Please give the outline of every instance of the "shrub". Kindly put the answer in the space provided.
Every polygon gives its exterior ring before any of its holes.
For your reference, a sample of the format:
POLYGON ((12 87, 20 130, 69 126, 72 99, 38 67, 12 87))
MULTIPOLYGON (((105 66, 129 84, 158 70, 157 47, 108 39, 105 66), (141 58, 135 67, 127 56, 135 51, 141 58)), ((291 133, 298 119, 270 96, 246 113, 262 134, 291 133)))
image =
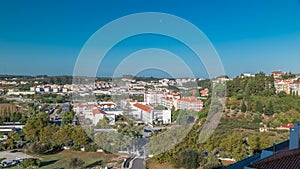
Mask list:
POLYGON ((39 167, 40 163, 40 160, 38 159, 32 158, 28 158, 23 161, 21 163, 22 168, 28 168, 37 167, 35 168, 39 167))
POLYGON ((84 163, 84 161, 80 159, 76 158, 72 158, 69 163, 69 168, 72 169, 78 169, 83 167, 84 163))
POLYGON ((88 152, 96 152, 98 148, 98 145, 94 144, 89 144, 85 146, 85 151, 88 152))
POLYGON ((36 154, 41 154, 45 153, 49 148, 48 145, 40 143, 34 143, 30 145, 29 144, 28 148, 27 148, 29 152, 36 154))

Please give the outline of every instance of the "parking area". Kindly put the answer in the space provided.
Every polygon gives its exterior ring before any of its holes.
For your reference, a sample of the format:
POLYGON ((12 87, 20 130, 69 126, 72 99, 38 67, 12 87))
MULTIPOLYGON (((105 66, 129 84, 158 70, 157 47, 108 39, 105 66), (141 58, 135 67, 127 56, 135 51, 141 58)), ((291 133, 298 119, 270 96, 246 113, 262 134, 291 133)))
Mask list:
POLYGON ((4 151, 0 152, 0 158, 5 158, 5 160, 2 160, 8 163, 12 162, 14 160, 24 159, 29 158, 33 158, 33 157, 28 155, 21 152, 19 152, 15 150, 12 150, 8 151, 4 151))

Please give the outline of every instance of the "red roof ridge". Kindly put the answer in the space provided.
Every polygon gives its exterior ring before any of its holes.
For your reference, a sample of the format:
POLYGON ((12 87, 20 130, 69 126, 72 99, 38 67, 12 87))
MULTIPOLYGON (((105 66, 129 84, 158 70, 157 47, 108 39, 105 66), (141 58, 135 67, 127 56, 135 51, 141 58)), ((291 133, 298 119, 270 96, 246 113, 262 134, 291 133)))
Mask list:
POLYGON ((92 112, 94 116, 97 114, 106 114, 103 110, 97 109, 93 109, 92 112))
POLYGON ((181 100, 179 101, 193 102, 201 102, 201 100, 199 100, 194 96, 187 96, 189 97, 184 97, 178 100, 181 100))
POLYGON ((150 107, 139 103, 136 103, 132 105, 138 108, 147 112, 151 112, 153 109, 150 107))

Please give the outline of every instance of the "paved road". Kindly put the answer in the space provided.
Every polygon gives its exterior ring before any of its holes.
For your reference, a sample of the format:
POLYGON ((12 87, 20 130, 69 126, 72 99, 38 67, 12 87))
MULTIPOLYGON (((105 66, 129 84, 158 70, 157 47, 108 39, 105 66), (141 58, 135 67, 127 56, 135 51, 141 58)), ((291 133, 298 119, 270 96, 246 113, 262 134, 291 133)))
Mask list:
POLYGON ((3 151, 1 152, 0 153, 0 158, 7 158, 3 161, 10 162, 12 162, 12 160, 19 159, 32 158, 32 156, 27 155, 21 152, 10 153, 10 151, 3 151))
POLYGON ((134 161, 132 162, 132 166, 131 169, 142 169, 143 167, 143 158, 138 158, 134 159, 134 161))

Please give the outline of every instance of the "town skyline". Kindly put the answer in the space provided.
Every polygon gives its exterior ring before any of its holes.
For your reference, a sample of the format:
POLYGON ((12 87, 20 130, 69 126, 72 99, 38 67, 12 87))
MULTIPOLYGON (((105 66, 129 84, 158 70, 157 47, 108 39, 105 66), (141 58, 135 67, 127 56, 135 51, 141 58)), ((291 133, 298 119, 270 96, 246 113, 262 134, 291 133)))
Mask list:
MULTIPOLYGON (((3 25, 0 29, 0 44, 2 48, 0 54, 2 61, 0 65, 0 74, 29 75, 45 74, 50 75, 71 75, 76 64, 76 60, 83 46, 93 33, 111 21, 130 14, 153 11, 171 14, 185 19, 193 24, 205 34, 214 46, 224 66, 225 73, 231 77, 237 76, 240 72, 269 72, 280 69, 289 72, 300 72, 296 63, 300 61, 298 43, 300 39, 299 23, 300 17, 300 4, 298 0, 293 0, 286 2, 265 2, 257 1, 246 3, 233 0, 229 2, 192 2, 168 1, 152 3, 132 1, 127 3, 119 1, 111 2, 96 2, 92 5, 80 2, 74 3, 70 9, 68 3, 55 1, 44 3, 34 1, 27 3, 20 1, 0 1, 1 24, 3 25), (122 7, 127 4, 127 8, 122 7)), ((182 44, 174 39, 156 35, 143 35, 125 39, 116 45, 108 54, 99 69, 97 76, 111 76, 118 65, 128 55, 138 50, 146 48, 160 48, 171 51, 182 57, 197 76, 206 77, 205 68, 200 61, 195 61, 189 57, 193 54, 182 44)))
MULTIPOLYGON (((211 78, 207 77, 199 77, 201 76, 189 77, 184 76, 178 77, 173 77, 166 73, 167 76, 160 75, 154 74, 147 75, 141 74, 134 75, 130 74, 124 74, 121 76, 98 76, 94 77, 84 76, 78 76, 78 77, 95 78, 112 78, 112 79, 116 78, 116 79, 125 77, 126 76, 130 76, 133 78, 147 78, 164 79, 162 78, 170 79, 174 79, 179 78, 177 79, 190 78, 209 79, 211 78)), ((76 77, 71 74, 70 75, 66 74, 57 74, 53 75, 41 74, 29 75, 31 74, 0 74, 0 77, 12 77, 10 78, 17 77, 50 77, 65 76, 70 77, 68 76, 75 77, 76 77)), ((254 75, 260 73, 265 73, 266 75, 270 75, 274 72, 279 72, 296 74, 300 74, 300 72, 296 72, 286 71, 280 69, 278 70, 274 70, 270 72, 265 72, 261 71, 255 72, 241 72, 233 76, 230 76, 226 74, 224 75, 219 75, 222 76, 226 76, 230 78, 234 78, 245 74, 250 75, 254 75)), ((215 78, 219 77, 218 76, 216 77, 212 77, 211 79, 215 78)))

